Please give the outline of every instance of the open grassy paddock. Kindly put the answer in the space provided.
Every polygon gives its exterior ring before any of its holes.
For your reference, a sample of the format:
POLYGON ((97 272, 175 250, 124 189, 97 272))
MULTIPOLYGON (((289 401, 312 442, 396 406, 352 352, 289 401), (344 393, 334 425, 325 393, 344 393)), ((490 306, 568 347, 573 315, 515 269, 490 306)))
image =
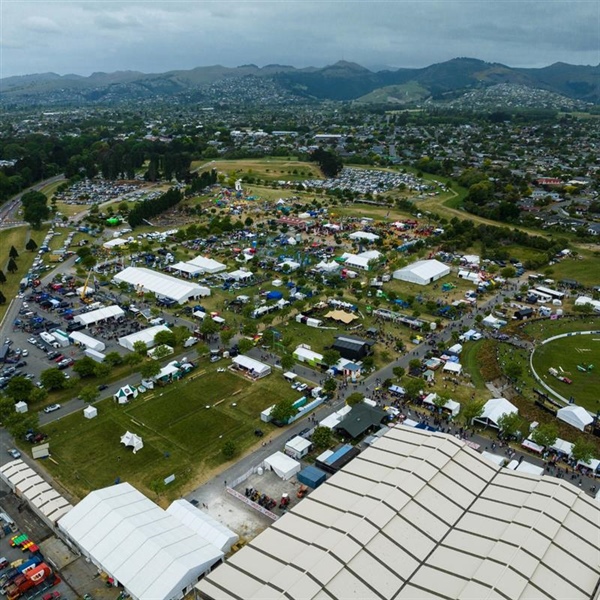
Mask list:
POLYGON ((558 281, 565 279, 572 279, 587 287, 591 287, 599 284, 600 280, 599 272, 600 270, 600 254, 591 252, 580 252, 577 257, 568 257, 563 259, 559 262, 552 266, 552 278, 558 281))
POLYGON ((600 408, 600 398, 598 392, 600 388, 600 334, 590 335, 575 335, 558 339, 537 347, 533 357, 533 364, 538 374, 548 386, 565 398, 573 397, 576 403, 594 412, 600 408), (550 367, 556 369, 563 375, 572 381, 571 385, 563 382, 547 372, 550 367), (578 365, 585 368, 594 364, 593 370, 583 372, 578 369, 578 365))
POLYGON ((91 490, 110 485, 117 479, 128 481, 146 493, 167 500, 182 496, 185 490, 210 476, 210 471, 225 461, 220 452, 226 441, 233 440, 241 454, 258 441, 253 432, 259 427, 268 433, 273 427, 260 421, 260 412, 283 398, 296 399, 297 395, 277 372, 262 380, 253 383, 235 374, 208 369, 204 372, 163 388, 158 388, 139 396, 129 405, 121 406, 109 399, 97 403, 98 417, 92 420, 85 419, 82 413, 71 414, 42 428, 49 436, 52 459, 46 463, 48 470, 74 495, 82 497, 91 490), (128 430, 140 435, 145 447, 135 455, 119 443, 120 437, 128 430), (162 480, 174 473, 176 480, 166 488, 162 480))
POLYGON ((293 157, 272 157, 260 159, 218 160, 206 164, 206 161, 197 161, 192 163, 192 170, 202 165, 206 165, 206 170, 215 168, 220 173, 236 178, 251 176, 274 181, 282 180, 289 181, 300 181, 306 179, 323 178, 317 166, 311 163, 299 161, 293 157))

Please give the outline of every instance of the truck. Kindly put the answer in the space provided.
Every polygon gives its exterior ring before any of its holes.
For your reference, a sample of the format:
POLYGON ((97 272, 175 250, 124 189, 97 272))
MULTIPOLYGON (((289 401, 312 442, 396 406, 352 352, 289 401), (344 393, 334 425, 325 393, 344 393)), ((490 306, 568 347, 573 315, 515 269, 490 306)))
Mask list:
POLYGON ((44 584, 47 586, 55 585, 61 581, 53 572, 51 568, 46 563, 42 562, 39 564, 17 576, 6 589, 6 596, 7 600, 15 600, 33 588, 40 586, 44 584))
POLYGON ((54 263, 62 262, 63 260, 63 256, 58 254, 51 254, 49 258, 49 262, 54 263))

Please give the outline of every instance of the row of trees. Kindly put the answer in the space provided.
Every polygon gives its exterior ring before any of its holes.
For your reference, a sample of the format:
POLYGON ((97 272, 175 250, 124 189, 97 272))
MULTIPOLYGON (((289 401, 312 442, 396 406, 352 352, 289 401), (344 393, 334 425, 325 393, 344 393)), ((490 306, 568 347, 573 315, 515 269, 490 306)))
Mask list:
POLYGON ((335 153, 318 148, 311 153, 310 158, 311 162, 316 162, 324 175, 327 177, 334 178, 339 174, 343 167, 343 163, 340 157, 335 153))
POLYGON ((174 188, 172 188, 156 199, 148 200, 144 202, 137 203, 133 209, 129 212, 128 219, 129 225, 133 228, 141 225, 150 219, 160 214, 177 205, 183 198, 182 192, 174 188))

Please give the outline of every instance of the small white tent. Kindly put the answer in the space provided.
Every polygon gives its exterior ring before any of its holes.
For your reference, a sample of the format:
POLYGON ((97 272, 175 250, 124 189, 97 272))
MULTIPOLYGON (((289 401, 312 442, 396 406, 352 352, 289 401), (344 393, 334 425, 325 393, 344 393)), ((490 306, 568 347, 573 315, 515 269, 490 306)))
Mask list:
POLYGON ((557 414, 557 418, 565 422, 582 431, 584 431, 585 427, 593 422, 593 417, 583 407, 575 405, 569 405, 558 410, 557 414))
POLYGON ((127 384, 118 390, 114 395, 114 400, 121 404, 126 404, 131 400, 136 398, 138 394, 138 390, 127 384))
POLYGON ((275 472, 278 476, 284 480, 288 480, 301 470, 301 464, 297 461, 279 451, 265 459, 264 464, 275 472))
POLYGON ((93 406, 87 406, 83 411, 84 417, 88 419, 92 419, 96 417, 98 413, 97 408, 93 406))
POLYGON ((120 442, 127 447, 133 447, 133 455, 143 448, 143 441, 141 437, 128 431, 121 437, 120 442))

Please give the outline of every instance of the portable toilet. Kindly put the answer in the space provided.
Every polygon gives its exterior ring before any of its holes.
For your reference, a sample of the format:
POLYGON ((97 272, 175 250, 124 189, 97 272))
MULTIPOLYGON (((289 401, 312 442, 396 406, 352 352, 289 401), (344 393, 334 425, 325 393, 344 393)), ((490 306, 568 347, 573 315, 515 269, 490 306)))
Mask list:
POLYGON ((24 413, 28 412, 28 406, 24 401, 20 401, 20 402, 15 403, 15 411, 18 413, 24 413))

